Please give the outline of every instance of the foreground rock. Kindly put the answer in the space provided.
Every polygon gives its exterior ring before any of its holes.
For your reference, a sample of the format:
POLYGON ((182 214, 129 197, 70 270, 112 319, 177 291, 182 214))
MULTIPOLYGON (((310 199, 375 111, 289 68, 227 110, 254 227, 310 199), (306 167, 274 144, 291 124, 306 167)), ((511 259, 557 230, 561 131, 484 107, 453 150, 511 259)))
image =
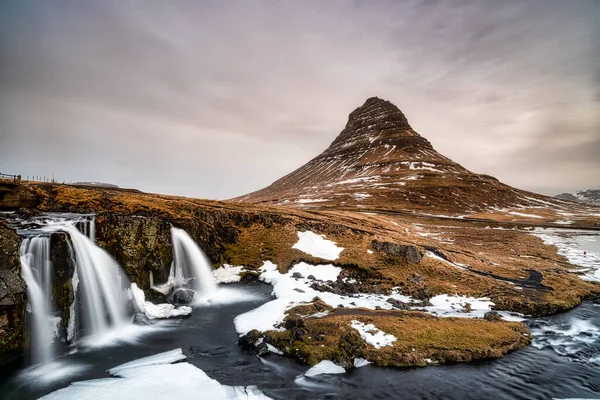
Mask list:
POLYGON ((11 227, 0 221, 0 351, 0 364, 16 355, 23 348, 24 342, 24 330, 23 323, 25 308, 26 285, 21 277, 19 252, 21 239, 11 227))

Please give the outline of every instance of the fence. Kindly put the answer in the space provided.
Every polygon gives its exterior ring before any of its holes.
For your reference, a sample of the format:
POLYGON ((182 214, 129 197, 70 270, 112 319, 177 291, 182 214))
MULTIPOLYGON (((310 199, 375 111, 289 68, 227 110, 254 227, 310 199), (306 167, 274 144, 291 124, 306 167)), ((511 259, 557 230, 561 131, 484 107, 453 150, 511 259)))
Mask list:
POLYGON ((0 179, 5 180, 9 180, 16 183, 21 181, 21 176, 19 175, 12 175, 0 173, 0 179))
POLYGON ((15 183, 24 182, 39 182, 52 183, 56 183, 54 177, 55 176, 50 177, 46 176, 36 176, 38 175, 24 177, 21 175, 16 175, 6 174, 0 173, 0 180, 8 180, 15 183))

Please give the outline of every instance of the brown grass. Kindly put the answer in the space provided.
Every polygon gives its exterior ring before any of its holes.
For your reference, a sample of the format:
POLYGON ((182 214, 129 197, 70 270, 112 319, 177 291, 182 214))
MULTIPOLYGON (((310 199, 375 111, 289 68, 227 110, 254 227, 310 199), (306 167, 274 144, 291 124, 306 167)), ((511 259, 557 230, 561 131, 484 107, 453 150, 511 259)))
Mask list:
POLYGON ((305 320, 306 335, 300 340, 293 340, 292 331, 266 333, 279 349, 288 355, 295 356, 312 365, 326 359, 342 365, 349 365, 355 357, 365 358, 381 366, 404 366, 427 365, 427 358, 437 363, 466 362, 478 359, 498 358, 509 352, 526 346, 530 341, 529 332, 522 323, 494 322, 478 319, 456 318, 438 318, 424 313, 399 311, 373 311, 362 309, 339 309, 329 316, 305 320), (351 326, 352 319, 367 324, 373 324, 383 332, 394 335, 397 339, 392 345, 378 349, 366 343, 351 326))

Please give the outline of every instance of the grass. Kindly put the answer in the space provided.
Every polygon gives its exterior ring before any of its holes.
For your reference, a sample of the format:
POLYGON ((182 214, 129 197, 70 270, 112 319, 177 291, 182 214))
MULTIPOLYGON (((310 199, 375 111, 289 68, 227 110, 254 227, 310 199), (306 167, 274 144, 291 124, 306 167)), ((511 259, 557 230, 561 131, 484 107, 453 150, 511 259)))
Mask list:
POLYGON ((322 360, 331 360, 341 365, 350 365, 355 357, 365 358, 380 366, 425 366, 428 359, 438 363, 465 362, 479 359, 498 358, 513 350, 527 346, 530 341, 528 329, 521 323, 462 318, 441 318, 418 312, 394 311, 374 311, 363 309, 337 309, 327 317, 305 319, 302 329, 305 334, 301 339, 294 338, 294 331, 290 329, 283 332, 271 331, 264 333, 285 355, 297 357, 312 366, 322 360), (366 343, 350 325, 354 319, 366 324, 373 324, 385 333, 394 335, 397 339, 392 345, 378 349, 366 343))

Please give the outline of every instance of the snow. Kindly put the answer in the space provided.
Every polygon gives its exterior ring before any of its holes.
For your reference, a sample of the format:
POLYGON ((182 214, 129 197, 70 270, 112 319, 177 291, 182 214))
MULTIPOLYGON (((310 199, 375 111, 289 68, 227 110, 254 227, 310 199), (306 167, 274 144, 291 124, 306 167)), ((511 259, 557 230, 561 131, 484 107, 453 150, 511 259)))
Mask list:
MULTIPOLYGON (((339 295, 328 291, 320 292, 310 287, 315 281, 307 278, 310 274, 323 283, 336 280, 342 269, 331 265, 312 265, 305 263, 295 264, 285 275, 279 272, 276 265, 267 260, 260 269, 259 280, 273 285, 272 294, 275 299, 245 313, 238 315, 234 320, 235 328, 239 335, 243 335, 254 329, 263 332, 270 330, 276 330, 283 331, 282 323, 285 318, 285 312, 295 306, 311 303, 316 296, 332 307, 342 306, 346 308, 365 308, 373 310, 377 308, 389 310, 395 308, 387 300, 391 298, 404 303, 411 303, 413 298, 402 295, 395 287, 390 295, 385 295, 370 293, 361 293, 350 296, 339 295), (295 272, 301 273, 302 278, 296 278, 291 275, 295 272)), ((433 305, 425 307, 425 311, 434 315, 470 318, 482 318, 487 311, 494 305, 488 298, 476 298, 444 294, 435 297, 430 300, 433 305), (467 302, 471 307, 471 312, 464 312, 467 302)), ((498 311, 505 320, 522 321, 521 316, 514 313, 498 311)))
POLYGON ((142 367, 154 365, 168 364, 187 359, 181 348, 157 354, 152 356, 146 357, 129 362, 118 366, 108 370, 111 375, 115 375, 119 376, 127 370, 142 367))
MULTIPOLYGON (((486 312, 491 311, 494 304, 489 298, 476 298, 464 296, 442 294, 434 297, 429 300, 432 305, 424 308, 427 312, 438 316, 445 317, 478 318, 483 318, 486 312), (469 303, 471 311, 467 312, 465 308, 469 303)), ((505 320, 510 321, 521 321, 524 319, 521 314, 505 312, 506 311, 497 311, 500 316, 505 320)))
POLYGON ((304 376, 309 377, 313 377, 318 375, 327 374, 342 374, 347 371, 342 367, 337 365, 331 361, 327 360, 324 360, 314 366, 304 373, 304 376))
POLYGON ((396 337, 390 334, 387 334, 379 329, 373 324, 365 324, 361 322, 356 320, 351 320, 351 327, 359 332, 360 336, 369 344, 373 346, 378 349, 382 347, 391 346, 397 339, 396 337))
POLYGON ((333 242, 324 238, 322 235, 318 235, 310 231, 303 232, 298 232, 299 241, 291 247, 297 249, 312 256, 321 258, 332 261, 337 259, 344 248, 339 247, 333 242))
POLYGON ((373 254, 373 251, 369 249, 367 251, 368 254, 373 254))
POLYGON ((433 252, 428 250, 427 249, 426 254, 429 257, 448 264, 463 270, 468 270, 462 264, 454 263, 444 259, 433 252))
POLYGON ((406 177, 400 178, 403 180, 418 180, 424 176, 421 175, 411 175, 406 177))
POLYGON ((513 211, 509 211, 508 214, 524 217, 535 218, 539 219, 543 219, 544 217, 536 215, 523 213, 513 211))
POLYGON ((405 164, 409 166, 409 169, 414 170, 427 170, 435 172, 443 173, 445 171, 434 168, 436 165, 431 163, 425 162, 402 162, 402 164, 405 164))
POLYGON ((559 225, 570 225, 574 223, 574 221, 570 220, 558 220, 553 222, 553 223, 559 225))
POLYGON ((552 229, 536 228, 532 234, 542 239, 544 244, 557 246, 558 254, 563 256, 572 264, 583 267, 581 278, 588 281, 596 282, 600 282, 600 252, 596 253, 585 248, 588 246, 577 243, 577 237, 581 241, 585 241, 591 243, 600 243, 600 235, 594 235, 584 231, 569 231, 557 229, 552 229), (587 254, 584 254, 584 249, 587 254))
POLYGON ((213 270, 213 275, 217 283, 232 283, 239 282, 241 279, 240 274, 244 266, 233 266, 225 264, 221 267, 213 270))
POLYGON ((302 204, 317 203, 322 202, 326 202, 330 200, 326 199, 297 199, 299 200, 295 200, 294 202, 302 204))
POLYGON ((336 280, 342 269, 331 265, 312 265, 305 263, 298 263, 285 274, 281 274, 277 269, 276 264, 266 261, 260 269, 261 273, 259 280, 273 285, 272 295, 277 298, 257 308, 237 316, 234 320, 236 330, 241 336, 254 329, 261 331, 274 330, 284 330, 280 326, 285 317, 285 311, 298 305, 310 303, 316 296, 332 307, 336 307, 340 304, 347 308, 362 308, 374 309, 378 307, 385 309, 393 309, 392 305, 386 301, 390 297, 402 302, 408 302, 412 299, 395 291, 389 296, 373 294, 357 294, 352 297, 335 294, 331 292, 321 292, 309 287, 316 281, 306 278, 312 274, 316 279, 323 282, 336 280), (291 277, 294 272, 299 272, 303 278, 291 277))
POLYGON ((353 364, 355 368, 360 368, 365 366, 371 364, 371 362, 365 359, 361 358, 356 358, 355 360, 354 358, 353 364))
POLYGON ((186 358, 180 349, 167 352, 144 358, 118 366, 109 370, 113 377, 76 382, 65 388, 58 390, 43 397, 45 400, 66 399, 126 400, 179 399, 189 398, 198 399, 269 399, 263 393, 254 386, 243 387, 237 386, 226 386, 211 378, 202 370, 186 362, 170 364, 186 358))
POLYGON ((350 179, 345 180, 333 183, 326 185, 329 187, 336 185, 352 184, 357 183, 370 183, 374 181, 380 180, 380 176, 371 176, 367 177, 361 177, 350 179))
POLYGON ((137 283, 132 283, 129 291, 131 295, 136 311, 139 312, 144 313, 148 319, 161 319, 178 317, 190 315, 192 311, 192 308, 187 306, 181 306, 176 308, 174 305, 166 303, 156 305, 145 300, 145 295, 143 291, 137 287, 137 283))

